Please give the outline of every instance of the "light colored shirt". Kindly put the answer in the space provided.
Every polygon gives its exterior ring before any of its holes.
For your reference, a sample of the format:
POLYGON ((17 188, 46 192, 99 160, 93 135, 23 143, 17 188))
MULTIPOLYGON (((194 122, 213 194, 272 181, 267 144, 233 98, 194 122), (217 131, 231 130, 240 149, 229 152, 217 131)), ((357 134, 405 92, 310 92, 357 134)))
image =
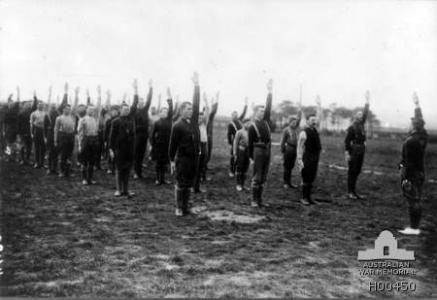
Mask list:
POLYGON ((48 117, 47 113, 45 111, 41 111, 37 110, 33 112, 32 112, 30 116, 30 123, 31 127, 35 127, 44 128, 44 124, 46 117, 48 117))
POLYGON ((200 136, 200 142, 205 143, 208 141, 207 134, 207 128, 205 123, 201 123, 203 124, 199 124, 200 136))

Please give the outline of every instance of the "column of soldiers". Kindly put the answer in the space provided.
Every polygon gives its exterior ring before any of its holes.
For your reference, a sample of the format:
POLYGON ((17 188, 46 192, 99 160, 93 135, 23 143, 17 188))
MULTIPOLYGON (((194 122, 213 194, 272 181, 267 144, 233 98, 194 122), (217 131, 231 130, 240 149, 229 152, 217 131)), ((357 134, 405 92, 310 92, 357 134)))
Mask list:
MULTIPOLYGON (((134 94, 132 106, 123 101, 121 105, 111 105, 111 94, 108 90, 105 108, 101 103, 101 87, 97 88, 97 105, 93 106, 87 90, 87 105, 78 105, 80 88, 76 88, 73 106, 68 102, 68 83, 64 87, 64 95, 60 104, 51 103, 51 87, 48 96, 47 106, 34 94, 32 101, 20 102, 20 90, 17 86, 17 100, 12 102, 12 94, 8 98, 7 107, 2 109, 2 145, 11 159, 18 152, 21 165, 29 163, 33 143, 35 168, 44 168, 45 157, 48 153, 48 174, 58 174, 58 157, 60 169, 58 177, 69 177, 75 165, 75 152, 77 152, 77 163, 82 167, 82 184, 87 185, 95 184, 94 169, 100 169, 100 158, 106 157, 108 164, 107 174, 115 174, 116 191, 113 195, 131 197, 135 194, 128 190, 129 173, 134 169, 134 178, 141 178, 143 163, 149 135, 149 111, 153 92, 151 80, 145 103, 139 96, 136 79, 133 84, 134 94)), ((204 109, 200 111, 200 91, 198 74, 194 73, 192 80, 194 85, 194 94, 192 102, 176 103, 174 108, 170 89, 166 89, 168 108, 158 106, 150 134, 151 156, 155 163, 156 185, 169 184, 165 176, 168 165, 175 178, 175 196, 176 216, 189 215, 190 192, 201 192, 200 183, 206 181, 206 173, 212 152, 213 122, 218 106, 219 93, 210 104, 204 94, 204 109)), ((235 110, 227 129, 227 136, 230 147, 229 177, 236 177, 236 188, 239 192, 250 189, 245 186, 249 165, 253 166, 251 185, 251 207, 268 207, 262 197, 269 169, 271 157, 271 119, 273 80, 267 82, 267 97, 265 105, 253 106, 253 118, 245 118, 248 101, 246 97, 243 112, 239 115, 235 110)), ((306 123, 303 129, 299 129, 303 113, 300 100, 296 114, 289 117, 288 125, 282 131, 280 146, 283 159, 283 187, 297 189, 290 178, 296 162, 301 176, 301 204, 305 206, 318 204, 311 196, 314 182, 316 178, 322 145, 318 129, 322 116, 320 97, 316 97, 316 112, 305 115, 306 123)), ((411 121, 411 129, 402 146, 400 169, 401 173, 401 189, 409 204, 410 226, 400 231, 405 234, 420 234, 421 206, 424 179, 424 155, 428 138, 417 94, 413 94, 415 114, 411 121)), ((366 138, 365 124, 369 113, 370 92, 366 91, 364 109, 356 114, 352 123, 347 129, 344 142, 345 160, 348 166, 347 179, 347 198, 354 200, 363 199, 356 191, 357 181, 364 161, 366 138)))

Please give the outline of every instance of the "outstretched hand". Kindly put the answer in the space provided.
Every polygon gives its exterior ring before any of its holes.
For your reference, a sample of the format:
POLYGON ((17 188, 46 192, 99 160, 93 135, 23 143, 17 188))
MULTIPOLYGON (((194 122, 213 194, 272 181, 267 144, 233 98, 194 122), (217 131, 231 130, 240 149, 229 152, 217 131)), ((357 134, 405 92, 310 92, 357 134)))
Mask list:
POLYGON ((171 91, 169 87, 168 86, 166 90, 167 98, 168 99, 172 99, 172 96, 171 91))
POLYGON ((194 72, 192 78, 192 82, 193 80, 194 85, 199 85, 199 74, 196 72, 194 72))
POLYGON ((370 100, 370 93, 368 89, 365 93, 366 104, 367 103, 368 104, 370 100))
POLYGON ((132 85, 135 92, 138 90, 138 84, 137 79, 134 79, 133 84, 132 85))
POLYGON ((269 81, 267 83, 267 90, 270 92, 272 92, 273 84, 273 79, 269 79, 269 81))
POLYGON ((321 104, 321 99, 319 95, 317 95, 316 99, 316 103, 319 107, 321 104))
POLYGON ((246 96, 244 100, 245 105, 247 106, 249 102, 249 98, 246 96))
POLYGON ((419 105, 419 98, 416 92, 414 92, 412 97, 413 101, 413 102, 415 105, 419 105))
POLYGON ((74 91, 77 97, 78 93, 79 95, 80 88, 81 87, 76 87, 74 91))

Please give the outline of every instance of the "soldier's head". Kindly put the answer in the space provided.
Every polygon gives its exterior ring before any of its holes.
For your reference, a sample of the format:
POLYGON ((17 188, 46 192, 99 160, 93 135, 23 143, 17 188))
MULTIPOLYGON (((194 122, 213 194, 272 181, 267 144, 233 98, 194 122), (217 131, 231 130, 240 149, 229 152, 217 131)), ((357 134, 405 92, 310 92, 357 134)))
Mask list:
POLYGON ((256 105, 254 109, 255 117, 257 120, 261 120, 264 116, 265 111, 265 107, 262 105, 256 105))
POLYGON ((232 120, 236 120, 238 117, 238 112, 237 111, 233 111, 231 115, 232 120))
POLYGON ((118 106, 111 106, 111 108, 109 112, 109 116, 112 117, 110 118, 118 116, 119 114, 120 107, 118 106))
POLYGON ((159 117, 162 118, 166 118, 168 114, 168 108, 164 107, 165 108, 161 108, 159 113, 159 117))
POLYGON ((63 114, 65 115, 69 115, 71 112, 71 106, 68 104, 64 106, 63 110, 63 114))
POLYGON ((187 119, 191 118, 193 113, 192 104, 189 102, 183 102, 181 105, 180 109, 181 111, 181 117, 185 119, 187 119))
POLYGON ((361 122, 363 119, 363 113, 362 111, 358 111, 355 115, 354 117, 354 121, 359 122, 361 122))
POLYGON ((42 101, 38 101, 37 108, 39 111, 43 111, 44 109, 44 103, 42 101))
POLYGON ((86 115, 89 116, 94 116, 95 114, 95 107, 91 105, 87 107, 86 111, 86 115))
POLYGON ((130 107, 127 105, 125 104, 121 106, 120 112, 120 116, 123 117, 128 116, 130 111, 130 107))
POLYGON ((310 127, 316 127, 317 123, 317 121, 316 114, 312 113, 314 114, 309 114, 307 117, 307 125, 310 127))
POLYGON ((86 111, 86 106, 82 104, 80 104, 79 106, 78 104, 77 111, 78 116, 82 118, 84 115, 85 117, 86 111))
POLYGON ((296 128, 297 126, 297 117, 295 116, 290 116, 289 121, 289 126, 292 128, 296 128))
POLYGON ((243 125, 246 130, 248 130, 250 126, 251 122, 251 119, 247 118, 243 120, 243 125))

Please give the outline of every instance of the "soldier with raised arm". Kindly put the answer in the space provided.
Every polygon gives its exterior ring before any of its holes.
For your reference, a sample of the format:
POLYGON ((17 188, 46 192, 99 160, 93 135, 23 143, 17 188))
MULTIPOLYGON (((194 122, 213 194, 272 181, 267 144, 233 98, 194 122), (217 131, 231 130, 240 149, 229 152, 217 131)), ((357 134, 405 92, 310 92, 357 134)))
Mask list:
POLYGON ((299 130, 300 123, 302 115, 301 102, 299 102, 298 111, 297 115, 292 115, 289 120, 289 125, 283 129, 280 145, 281 151, 283 155, 283 184, 284 188, 297 188, 297 186, 292 184, 291 179, 292 171, 294 167, 296 161, 297 153, 297 145, 299 130))
POLYGON ((168 183, 165 178, 165 174, 167 170, 169 162, 168 153, 171 130, 172 126, 173 110, 173 102, 171 93, 170 88, 167 88, 167 96, 168 108, 164 107, 160 108, 159 114, 160 118, 154 123, 151 138, 152 150, 152 159, 155 160, 156 179, 155 182, 156 185, 166 184, 168 183))
POLYGON ((134 100, 131 108, 125 103, 121 104, 120 116, 114 119, 111 123, 111 127, 109 137, 109 146, 110 156, 114 159, 115 167, 116 190, 114 195, 118 197, 122 195, 129 197, 135 196, 133 192, 129 192, 128 186, 130 171, 134 162, 136 132, 135 116, 139 99, 137 80, 134 80, 133 86, 134 92, 134 100))
POLYGON ((422 199, 423 185, 425 181, 424 164, 425 153, 428 140, 428 135, 425 128, 425 124, 419 102, 419 98, 415 92, 413 95, 413 101, 416 106, 413 119, 411 117, 411 130, 403 143, 401 152, 400 173, 401 188, 404 196, 408 202, 409 206, 410 226, 400 231, 400 233, 408 235, 419 235, 420 231, 419 227, 422 215, 422 209, 421 205, 422 199))
POLYGON ((194 91, 193 102, 183 102, 180 106, 180 119, 173 125, 170 138, 169 155, 172 173, 176 173, 175 197, 176 199, 176 215, 180 217, 189 213, 189 207, 190 189, 193 185, 195 174, 195 165, 200 153, 200 136, 198 122, 199 117, 200 91, 198 74, 194 73, 192 80, 194 84, 194 91))
POLYGON ((252 195, 251 207, 263 207, 263 203, 262 196, 264 185, 266 181, 271 157, 271 138, 270 119, 272 104, 272 92, 273 82, 271 78, 267 84, 268 95, 265 106, 260 105, 255 107, 255 118, 248 130, 248 148, 249 156, 253 161, 252 195))
POLYGON ((135 172, 134 177, 135 179, 142 178, 142 166, 144 157, 146 152, 149 128, 149 109, 151 104, 153 91, 152 80, 149 80, 149 90, 147 96, 146 102, 143 101, 139 102, 139 106, 135 114, 136 135, 135 144, 135 153, 134 170, 135 172))
POLYGON ((239 117, 237 111, 233 111, 231 117, 231 122, 228 124, 227 133, 228 144, 230 145, 230 158, 229 175, 231 178, 235 177, 235 171, 236 169, 235 160, 233 148, 233 141, 235 137, 236 132, 242 128, 243 127, 243 123, 242 122, 245 117, 247 111, 248 103, 248 99, 246 96, 245 100, 245 104, 242 112, 239 117))
POLYGON ((353 123, 348 127, 345 139, 345 159, 348 166, 348 199, 360 199, 363 198, 356 193, 356 183, 363 164, 365 152, 365 145, 366 137, 365 124, 369 111, 369 104, 370 94, 368 90, 365 94, 366 103, 363 110, 356 113, 353 123))
POLYGON ((316 100, 317 106, 317 114, 309 114, 307 117, 307 126, 299 135, 297 149, 297 160, 300 171, 301 169, 302 183, 302 199, 299 201, 304 205, 316 204, 311 198, 311 193, 312 185, 316 177, 321 149, 321 143, 319 134, 317 130, 317 127, 320 122, 322 113, 320 97, 318 95, 316 100))

